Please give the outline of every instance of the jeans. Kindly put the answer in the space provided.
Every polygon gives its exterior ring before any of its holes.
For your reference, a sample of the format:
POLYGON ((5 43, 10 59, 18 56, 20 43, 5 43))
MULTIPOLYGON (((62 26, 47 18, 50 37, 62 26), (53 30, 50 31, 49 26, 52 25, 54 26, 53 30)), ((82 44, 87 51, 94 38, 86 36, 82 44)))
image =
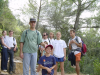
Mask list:
POLYGON ((7 65, 8 57, 7 48, 2 47, 1 58, 1 70, 7 70, 7 65))
POLYGON ((13 61, 14 53, 13 49, 14 49, 13 47, 10 51, 8 48, 8 57, 10 57, 9 69, 9 73, 11 71, 13 71, 13 63, 14 65, 13 61))
POLYGON ((37 61, 37 52, 35 53, 24 53, 23 64, 23 75, 29 75, 29 68, 30 66, 31 74, 32 75, 36 75, 36 70, 35 72, 37 61))

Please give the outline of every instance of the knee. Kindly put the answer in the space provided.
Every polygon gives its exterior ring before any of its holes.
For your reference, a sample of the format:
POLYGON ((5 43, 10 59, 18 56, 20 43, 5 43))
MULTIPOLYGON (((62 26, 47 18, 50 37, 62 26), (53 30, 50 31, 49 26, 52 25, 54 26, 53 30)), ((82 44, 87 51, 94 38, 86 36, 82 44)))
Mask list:
POLYGON ((61 71, 65 70, 64 69, 64 67, 60 67, 61 71))

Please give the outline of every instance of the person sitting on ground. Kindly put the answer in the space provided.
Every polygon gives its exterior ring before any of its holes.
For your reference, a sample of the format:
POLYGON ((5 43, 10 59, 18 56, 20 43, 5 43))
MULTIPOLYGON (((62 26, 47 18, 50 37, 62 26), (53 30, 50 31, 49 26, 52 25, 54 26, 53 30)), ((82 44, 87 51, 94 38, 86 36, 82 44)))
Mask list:
POLYGON ((51 50, 52 52, 53 46, 51 45, 49 45, 45 47, 45 50, 46 54, 39 59, 38 63, 40 67, 41 69, 42 67, 42 75, 53 75, 54 73, 54 69, 56 65, 56 61, 54 56, 51 55, 51 50))

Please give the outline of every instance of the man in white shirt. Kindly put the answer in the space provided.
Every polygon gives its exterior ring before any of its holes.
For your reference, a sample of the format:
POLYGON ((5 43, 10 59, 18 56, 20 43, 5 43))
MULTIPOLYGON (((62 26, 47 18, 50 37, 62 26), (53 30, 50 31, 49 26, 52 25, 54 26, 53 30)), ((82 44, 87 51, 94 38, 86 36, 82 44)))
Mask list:
POLYGON ((72 50, 72 53, 73 51, 76 58, 76 71, 77 75, 79 75, 80 72, 79 61, 80 63, 81 53, 82 42, 80 37, 76 36, 75 35, 75 30, 70 30, 70 35, 72 39, 70 39, 68 45, 69 45, 69 49, 72 50), (77 40, 76 41, 76 39, 77 39, 77 40))
POLYGON ((3 44, 4 46, 8 48, 7 52, 8 50, 8 55, 10 58, 9 73, 12 74, 13 68, 13 61, 14 51, 16 51, 16 49, 17 45, 16 40, 13 36, 13 31, 11 29, 9 32, 9 37, 8 35, 6 39, 6 43, 5 45, 3 41, 3 44))
POLYGON ((48 35, 45 31, 43 34, 43 39, 42 40, 43 42, 46 41, 48 42, 48 46, 49 44, 48 35))

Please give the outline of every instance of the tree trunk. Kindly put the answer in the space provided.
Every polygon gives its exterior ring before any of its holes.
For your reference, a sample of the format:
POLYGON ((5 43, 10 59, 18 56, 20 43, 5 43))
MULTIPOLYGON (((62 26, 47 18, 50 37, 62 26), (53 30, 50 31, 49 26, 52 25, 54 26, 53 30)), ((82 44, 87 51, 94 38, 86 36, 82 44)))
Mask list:
POLYGON ((36 29, 38 29, 39 23, 40 14, 41 10, 41 0, 40 1, 40 5, 38 14, 37 21, 36 29))
POLYGON ((79 0, 78 3, 78 7, 76 16, 75 25, 74 23, 74 28, 76 31, 79 27, 79 20, 81 12, 81 0, 79 0))

